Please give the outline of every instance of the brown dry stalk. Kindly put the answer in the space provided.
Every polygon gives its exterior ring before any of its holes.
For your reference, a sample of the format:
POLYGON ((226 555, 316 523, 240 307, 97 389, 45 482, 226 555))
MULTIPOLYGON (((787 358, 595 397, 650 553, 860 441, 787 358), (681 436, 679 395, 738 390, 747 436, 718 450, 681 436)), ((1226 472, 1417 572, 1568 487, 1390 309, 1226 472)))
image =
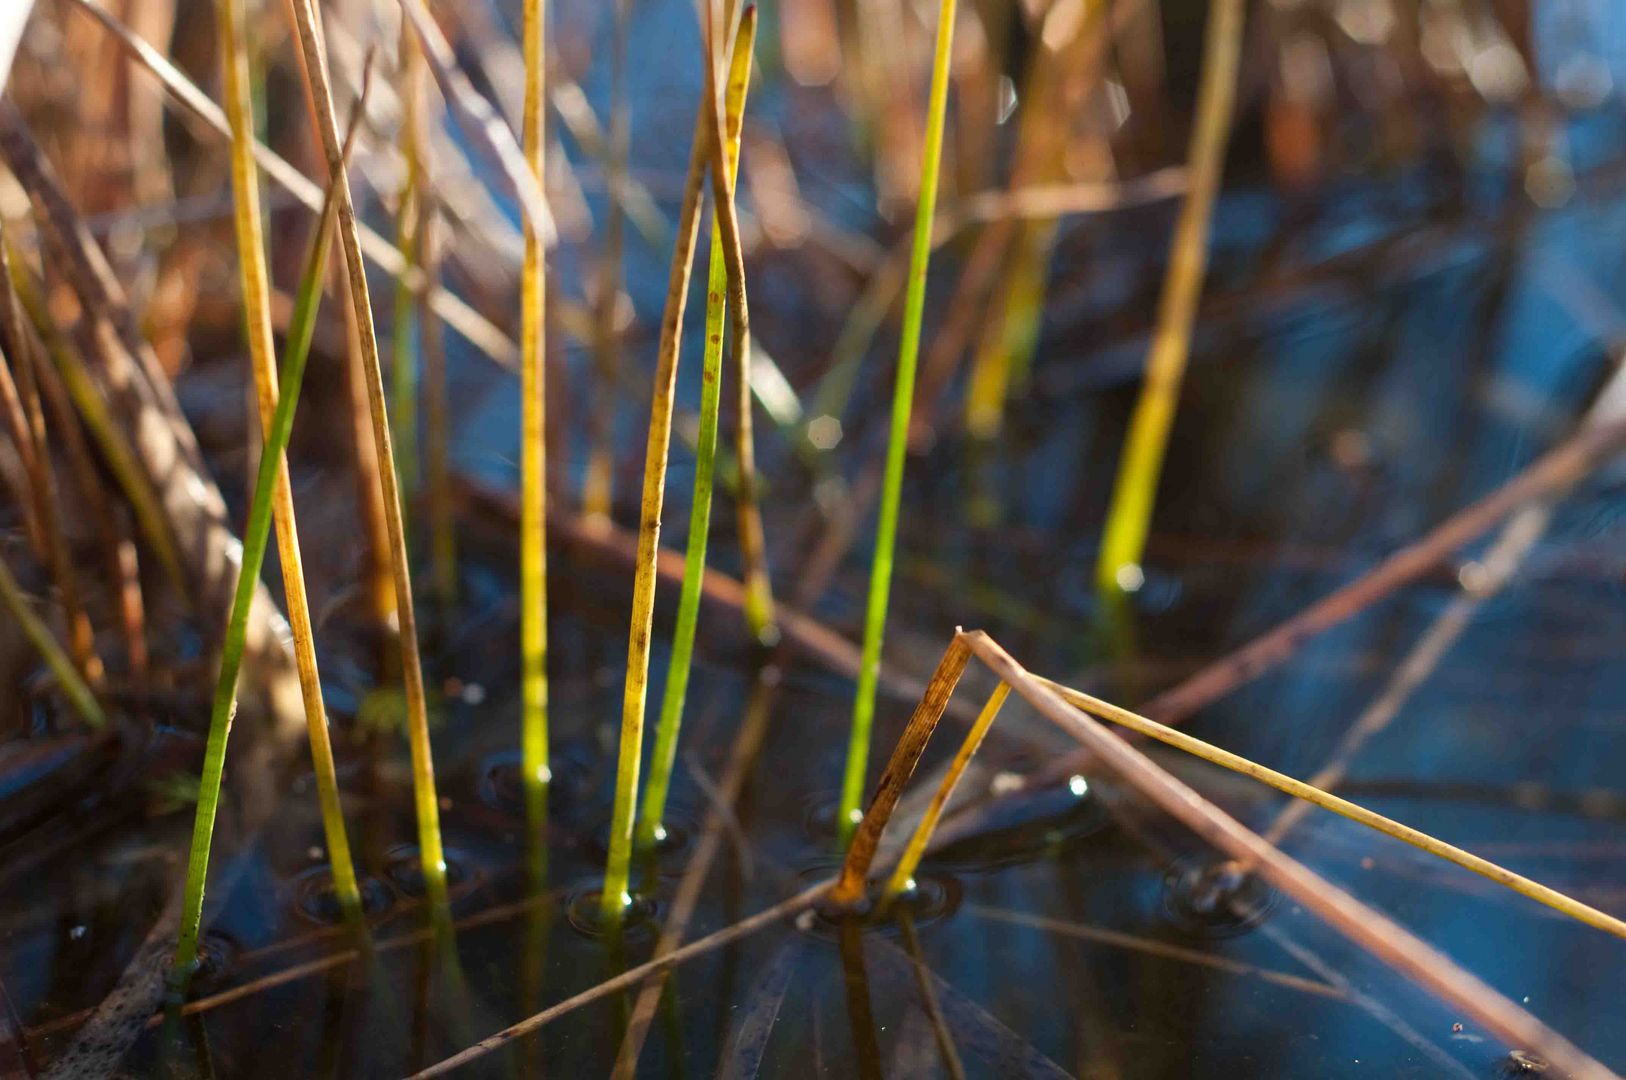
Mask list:
MULTIPOLYGON (((82 601, 72 557, 63 531, 55 482, 52 474, 45 418, 37 378, 38 364, 13 291, 6 287, 0 297, 0 325, 9 344, 9 353, 0 352, 0 383, 5 389, 7 422, 29 480, 32 516, 39 530, 43 557, 56 588, 67 633, 68 650, 79 672, 93 688, 102 681, 103 665, 94 648, 93 630, 82 601)), ((10 279, 10 268, 3 236, 0 230, 0 276, 10 279)))
POLYGON ((854 906, 864 899, 869 871, 878 849, 881 836, 904 788, 939 721, 971 657, 971 651, 965 634, 957 634, 944 654, 911 718, 895 746, 846 854, 838 880, 830 895, 830 901, 835 905, 854 906))
MULTIPOLYGON (((782 644, 775 659, 758 670, 728 761, 694 851, 685 868, 653 952, 654 959, 666 956, 679 947, 692 919, 712 864, 721 851, 725 834, 738 827, 731 815, 762 747, 783 674, 777 660, 783 659, 785 648, 782 644)), ((636 1000, 612 1073, 613 1080, 630 1080, 635 1074, 638 1060, 649 1026, 654 1020, 665 985, 665 974, 658 974, 644 985, 636 1000)))
MULTIPOLYGON (((1248 643, 1209 664, 1144 705, 1140 711, 1150 719, 1177 726, 1197 712, 1290 659, 1306 642, 1354 617, 1423 576, 1525 504, 1563 494, 1626 446, 1626 420, 1585 427, 1526 467, 1499 488, 1451 516, 1422 537, 1387 557, 1378 565, 1248 643)), ((1045 777, 1071 775, 1088 756, 1082 752, 1068 755, 1044 770, 1045 777)))
POLYGON ((1001 682, 991 694, 942 777, 922 817, 883 890, 883 903, 888 902, 909 887, 914 873, 941 818, 943 811, 971 760, 986 736, 1009 694, 1009 686, 1001 682))
MULTIPOLYGON (((1525 556, 1544 535, 1552 514, 1550 504, 1543 502, 1526 508, 1511 518, 1480 563, 1483 580, 1454 598, 1432 623, 1392 673, 1381 690, 1346 731, 1326 763, 1306 781, 1318 789, 1329 790, 1341 783, 1352 760, 1369 740, 1389 726, 1411 696, 1434 671, 1486 601, 1503 589, 1525 556)), ((1266 839, 1277 847, 1310 810, 1310 804, 1293 799, 1262 834, 1266 839)))
POLYGON ((1618 1080, 1616 1074, 1432 946, 1382 914, 1359 901, 1272 846, 1126 742, 1065 701, 1026 670, 984 633, 974 632, 956 635, 996 674, 1041 713, 1084 745, 1094 763, 1103 767, 1189 827, 1197 835, 1233 857, 1257 866, 1261 876, 1371 955, 1469 1017, 1510 1046, 1529 1049, 1577 1080, 1618 1080))
POLYGON ((34 443, 19 392, 8 365, 0 365, 0 412, 5 413, 5 425, 14 445, 23 471, 19 474, 8 466, 5 471, 5 477, 20 515, 26 540, 32 551, 43 561, 46 557, 47 543, 29 478, 34 454, 34 443))
MULTIPOLYGON (((145 635, 145 607, 139 571, 139 557, 130 527, 127 509, 116 507, 109 499, 104 482, 66 388, 52 365, 39 365, 37 373, 44 398, 51 411, 53 423, 65 453, 75 489, 89 519, 103 524, 96 531, 108 580, 115 586, 128 675, 138 685, 147 679, 148 653, 145 635)), ((0 292, 9 289, 10 277, 0 282, 0 292)), ((34 345, 44 347, 35 337, 34 345)))
MULTIPOLYGON (((408 288, 424 295, 436 312, 481 352, 504 367, 517 367, 519 347, 491 322, 451 291, 429 282, 420 269, 407 265, 392 242, 363 223, 357 222, 361 245, 368 258, 386 273, 405 282, 408 288)), ((73 0, 82 10, 99 22, 134 61, 154 75, 183 112, 223 137, 230 138, 229 123, 218 106, 163 55, 107 11, 98 0, 73 0)), ((254 143, 255 160, 266 176, 312 212, 320 212, 324 190, 262 143, 254 143)))
POLYGON ((1253 977, 1313 995, 1343 1000, 1348 996, 1339 989, 1326 983, 1248 964, 1220 954, 1206 952, 1109 928, 968 902, 962 910, 973 916, 1024 926, 1105 946, 1137 952, 1177 962, 1206 967, 1244 977, 1253 977))
MULTIPOLYGON (((711 142, 716 141, 714 102, 704 99, 699 108, 682 197, 653 382, 640 509, 626 680, 624 689, 617 777, 617 794, 613 815, 603 903, 605 917, 619 919, 626 890, 634 824, 634 805, 641 759, 661 521, 664 499, 678 357, 698 232, 701 194, 711 142)), ((712 96, 714 88, 708 76, 706 95, 712 96)))
POLYGON ((697 956, 708 953, 808 909, 828 893, 833 883, 826 879, 769 908, 662 956, 627 970, 498 1032, 448 1058, 412 1075, 411 1080, 419 1080, 444 1075, 499 1049, 584 1006, 608 997, 697 956))
POLYGON ((331 269, 333 290, 339 294, 338 308, 342 311, 345 328, 345 374, 349 436, 353 452, 358 511, 365 538, 362 562, 368 601, 368 609, 379 629, 389 631, 394 628, 396 604, 389 555, 389 540, 376 447, 373 443, 366 382, 366 370, 360 339, 360 332, 353 309, 345 299, 345 268, 335 261, 331 269))
POLYGON ((738 131, 729 131, 717 72, 725 57, 718 38, 730 28, 718 25, 713 3, 706 2, 707 94, 712 107, 707 121, 713 132, 709 145, 714 210, 728 277, 728 303, 731 367, 736 387, 736 522, 746 599, 745 614, 748 627, 759 642, 772 645, 778 638, 758 493, 758 477, 755 464, 750 367, 750 323, 741 238, 735 203, 735 179, 728 158, 727 145, 738 140, 738 131))
MULTIPOLYGON (((12 104, 0 101, 0 149, 18 179, 42 208, 43 235, 57 258, 55 263, 80 299, 94 362, 87 365, 99 392, 96 408, 107 408, 125 432, 132 461, 126 463, 131 491, 150 492, 157 506, 133 503, 161 558, 183 579, 183 598, 210 615, 228 609, 237 576, 233 555, 241 546, 230 527, 223 499, 202 461, 194 435, 181 412, 169 380, 141 335, 124 293, 107 260, 66 197, 52 169, 12 104)), ((247 659, 251 682, 261 695, 278 738, 298 739, 304 726, 298 685, 284 637, 285 624, 268 592, 262 585, 249 623, 247 659)), ((88 403, 76 392, 75 401, 89 421, 88 403)), ((107 424, 101 435, 113 438, 113 424, 107 424)))
POLYGON ((1320 789, 1087 694, 1042 678, 1038 680, 1075 708, 1271 786, 1308 804, 1318 806, 1455 864, 1605 932, 1626 939, 1626 922, 1480 857, 1320 789))

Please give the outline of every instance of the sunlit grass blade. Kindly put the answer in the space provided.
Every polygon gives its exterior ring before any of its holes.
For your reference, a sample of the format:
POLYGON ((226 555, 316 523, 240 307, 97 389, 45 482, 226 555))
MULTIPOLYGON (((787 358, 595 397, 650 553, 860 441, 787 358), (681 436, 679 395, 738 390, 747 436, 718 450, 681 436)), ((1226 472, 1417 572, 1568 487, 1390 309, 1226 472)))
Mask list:
MULTIPOLYGON (((382 371, 357 218, 351 198, 321 31, 321 18, 313 0, 291 0, 302 65, 316 113, 316 124, 329 170, 337 177, 332 186, 337 192, 337 227, 345 264, 350 304, 355 320, 382 493, 394 591, 408 739, 412 765, 414 807, 419 836, 419 861, 431 909, 438 909, 446 901, 446 871, 440 827, 424 681, 398 477, 396 473, 382 371)), ((425 26, 414 22, 433 68, 437 60, 423 34, 425 26)), ((411 3, 403 9, 413 15, 411 3)))
POLYGON ((1097 563, 1096 586, 1104 594, 1136 590, 1143 579, 1140 565, 1154 505, 1157 488, 1189 352, 1194 321, 1206 271, 1210 221, 1219 188, 1232 117, 1244 22, 1243 0, 1215 0, 1211 6, 1189 158, 1189 186, 1176 225, 1141 393, 1130 421, 1097 563))
POLYGON ((342 168, 334 170, 332 192, 317 227, 297 293, 280 372, 281 391, 266 432, 247 523, 244 532, 238 580, 223 642, 188 862, 179 935, 170 976, 172 985, 183 988, 195 967, 214 822, 217 814, 228 739, 236 708, 236 690, 243 657, 250 608, 268 544, 273 518, 272 506, 302 384, 321 297, 321 281, 343 182, 342 168))
POLYGON ((839 840, 845 847, 859 820, 871 738, 881 646, 884 633, 893 564, 901 491, 924 309, 926 278, 930 254, 945 123, 956 0, 940 0, 925 142, 886 459, 866 613, 862 656, 838 814, 839 840))
POLYGON ((0 601, 33 647, 39 652, 76 711, 91 726, 99 728, 106 725, 106 717, 95 697, 44 621, 32 609, 15 577, 4 560, 0 558, 0 601))
MULTIPOLYGON (((548 722, 546 508, 546 273, 544 237, 529 216, 524 223, 525 250, 521 282, 521 490, 520 549, 522 697, 522 770, 534 818, 545 812, 546 789, 551 779, 548 722)), ((546 12, 543 0, 525 0, 522 31, 526 74, 522 113, 522 154, 538 185, 545 176, 546 128, 545 100, 546 12)))
MULTIPOLYGON (((692 662, 711 516, 721 395, 722 358, 728 282, 719 223, 713 221, 710 247, 700 423, 684 572, 669 664, 651 762, 640 809, 635 846, 640 852, 650 851, 663 835, 663 822, 692 662)), ((734 44, 725 100, 728 163, 731 173, 738 168, 741 123, 749 79, 756 24, 755 6, 745 8, 734 44)))
MULTIPOLYGON (((315 647, 312 618, 304 581, 303 560, 284 446, 269 438, 278 413, 278 379, 271 314, 271 299, 257 169, 252 152, 255 141, 246 14, 241 0, 222 0, 218 7, 225 105, 232 131, 231 154, 234 219, 247 341, 256 392, 260 426, 266 437, 273 483, 264 496, 257 478, 256 497, 270 499, 294 652, 320 808, 337 901, 347 917, 359 917, 361 902, 344 823, 315 647)), ((326 251, 319 251, 317 260, 307 269, 299 288, 320 291, 326 251)), ((313 306, 319 301, 301 296, 295 301, 313 306)), ((326 245, 328 222, 319 222, 326 245)), ((260 573, 257 564, 247 575, 256 580, 260 573)), ((370 71, 363 74, 365 96, 370 71)))

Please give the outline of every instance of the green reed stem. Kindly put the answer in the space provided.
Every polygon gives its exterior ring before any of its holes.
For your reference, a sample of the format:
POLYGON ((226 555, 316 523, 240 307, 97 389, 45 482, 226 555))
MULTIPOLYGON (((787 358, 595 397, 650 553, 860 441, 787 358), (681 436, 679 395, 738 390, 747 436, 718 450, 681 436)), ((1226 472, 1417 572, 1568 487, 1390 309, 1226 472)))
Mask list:
MULTIPOLYGON (((727 309, 727 270, 720 227, 714 216, 708 267, 708 285, 699 436, 696 448, 696 467, 683 578, 671 654, 653 752, 634 839, 635 850, 648 853, 663 836, 663 816, 670 785, 692 663, 702 581, 704 576, 714 483, 720 406, 724 325, 727 309)), ((731 180, 738 167, 741 125, 748 86, 756 25, 755 7, 746 8, 734 43, 725 100, 726 149, 731 180)))
POLYGON ((839 843, 845 847, 862 815, 859 806, 863 794, 874 713, 881 645, 885 627, 922 323, 945 122, 956 0, 941 0, 920 185, 882 491, 865 620, 865 632, 844 778, 838 812, 839 843))
MULTIPOLYGON (((522 272, 521 402, 521 491, 520 542, 522 695, 522 763, 524 782, 533 800, 545 806, 545 791, 551 779, 548 725, 546 543, 545 246, 538 224, 526 216, 524 224, 525 251, 522 272)), ((523 18, 523 50, 526 72, 523 105, 522 155, 540 185, 545 175, 546 124, 545 101, 546 13, 543 0, 525 0, 523 18)))
MULTIPOLYGON (((273 500, 292 427, 321 298, 321 278, 329 248, 343 174, 337 170, 299 282, 280 371, 281 392, 266 432, 243 542, 238 580, 224 639, 212 709, 184 891, 180 933, 171 973, 171 983, 183 987, 195 968, 203 899, 229 734, 237 704, 236 690, 245 647, 249 614, 272 528, 273 500)), ((353 122, 345 151, 356 130, 353 122)))
POLYGON ((1190 184, 1177 221, 1142 389, 1130 422, 1098 558, 1096 584, 1101 593, 1135 591, 1143 578, 1140 568, 1162 466, 1189 353, 1194 321, 1206 271, 1210 222, 1219 187, 1232 116, 1244 21, 1243 0, 1215 0, 1210 10, 1202 72, 1188 162, 1190 184))
POLYGON ((0 559, 0 600, 50 669, 69 701, 84 720, 93 727, 100 728, 106 726, 106 717, 94 695, 45 622, 33 611, 16 579, 4 561, 0 559))

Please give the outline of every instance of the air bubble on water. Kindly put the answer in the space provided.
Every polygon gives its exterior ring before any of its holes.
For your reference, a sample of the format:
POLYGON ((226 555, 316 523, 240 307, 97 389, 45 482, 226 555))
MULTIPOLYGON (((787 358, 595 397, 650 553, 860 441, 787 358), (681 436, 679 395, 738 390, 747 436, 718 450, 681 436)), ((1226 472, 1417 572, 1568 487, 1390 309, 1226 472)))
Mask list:
POLYGON ((1023 790, 1026 786, 1026 780, 1021 774, 1010 771, 1001 771, 994 776, 989 786, 990 793, 994 795, 1007 795, 1023 790))
POLYGON ((1139 591, 1145 584, 1145 575, 1143 569, 1136 563, 1126 563, 1118 567, 1114 575, 1115 582, 1120 589, 1127 593, 1133 593, 1139 591))

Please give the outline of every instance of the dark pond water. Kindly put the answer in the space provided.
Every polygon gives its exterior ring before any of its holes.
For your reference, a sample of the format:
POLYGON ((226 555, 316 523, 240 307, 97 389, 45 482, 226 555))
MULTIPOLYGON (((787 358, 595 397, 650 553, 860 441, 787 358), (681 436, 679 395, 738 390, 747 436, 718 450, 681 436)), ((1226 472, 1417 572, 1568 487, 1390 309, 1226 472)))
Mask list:
MULTIPOLYGON (((1309 207, 1286 204, 1249 177, 1245 151, 1218 214, 1210 295, 1173 437, 1128 654, 1102 643, 1092 591, 1094 553, 1164 255, 1168 205, 1062 226, 1036 366, 996 445, 972 444, 952 427, 909 467, 889 658, 898 671, 923 676, 958 625, 986 628, 1030 668, 1134 704, 1312 602, 1507 478, 1570 430, 1611 367, 1626 321, 1626 177, 1613 164, 1623 125, 1608 105, 1575 118, 1567 133, 1580 186, 1562 207, 1533 209, 1510 178, 1511 126, 1492 118, 1478 134, 1484 150, 1461 187, 1425 169, 1334 184, 1309 207)), ((1508 1050, 1271 891, 1252 885, 1219 911, 1199 884, 1213 854, 1099 776, 1019 795, 926 865, 913 925, 846 934, 818 923, 781 922, 682 965, 651 1028, 639 1076, 953 1076, 934 1019, 940 1017, 965 1076, 1497 1077, 1525 1068, 1508 1050)), ((555 796, 544 844, 533 842, 515 788, 517 631, 511 531, 498 514, 468 514, 462 602, 430 661, 443 698, 434 747, 454 883, 450 946, 423 933, 404 746, 391 737, 347 741, 341 763, 351 835, 366 876, 377 951, 355 956, 332 927, 312 785, 295 775, 263 822, 221 844, 210 901, 211 966, 195 988, 193 1016, 144 1029, 119 1068, 135 1076, 396 1076, 428 1065, 649 955, 654 923, 634 928, 620 956, 571 913, 602 871, 630 582, 564 549, 554 552, 555 796)), ((1610 467, 1565 498, 1508 587, 1473 611, 1463 635, 1350 765, 1348 797, 1613 911, 1626 910, 1625 680, 1617 657, 1626 626, 1621 469, 1610 467)), ((0 870, 0 977, 36 1066, 59 1056, 132 959, 175 885, 191 812, 173 793, 193 738, 177 730, 153 739, 114 796, 71 784, 72 801, 11 822, 0 870)), ((1430 941, 1605 1062, 1626 1062, 1618 1002, 1626 945, 1399 844, 1317 812, 1286 837, 1285 850, 1430 941)), ((764 742, 691 927, 695 938, 774 904, 832 867, 828 822, 845 744, 851 681, 796 658, 773 695, 764 742)), ((1307 645, 1290 664, 1201 711, 1189 731, 1298 777, 1313 774, 1472 575, 1485 545, 1307 645)), ((667 915, 752 691, 751 657, 731 616, 707 610, 674 798, 674 842, 645 889, 654 921, 667 915)), ((762 343, 804 392, 815 382, 851 301, 783 252, 762 254, 753 316, 762 343)), ((803 196, 849 229, 893 240, 900 230, 867 216, 867 191, 826 100, 781 87, 762 94, 759 118, 808 151, 803 196)), ((460 1075, 603 1076, 613 1063, 631 1000, 611 996, 471 1064, 460 1075)), ((511 485, 516 406, 509 376, 470 356, 455 370, 459 467, 486 485, 511 485)), ((688 129, 692 80, 659 73, 671 39, 690 41, 683 4, 652 5, 632 44, 635 134, 688 129)), ((761 439, 777 590, 789 596, 801 576, 814 482, 771 428, 761 439)), ((1013 698, 965 788, 971 805, 1069 748, 1066 740, 1013 698)), ((877 442, 895 339, 883 329, 861 372, 836 462, 850 480, 877 442)), ((638 383, 649 361, 667 253, 630 239, 626 263, 639 324, 627 352, 638 383)), ((1231 775, 1159 752, 1157 757, 1251 827, 1268 827, 1282 799, 1231 775)), ((348 723, 368 689, 366 650, 340 614, 323 628, 334 716, 348 723)), ((855 639, 868 562, 860 542, 812 612, 855 639)), ((687 147, 640 138, 633 166, 664 199, 687 147)), ((692 459, 676 455, 664 542, 682 549, 692 459)), ((624 408, 622 503, 638 482, 640 405, 624 408)), ((879 711, 876 759, 892 744, 912 703, 892 694, 879 711)), ((736 569, 726 501, 712 543, 716 566, 736 569)), ((952 754, 951 726, 928 753, 918 785, 952 754)), ((957 265, 951 248, 932 282, 945 300, 957 265)), ((590 264, 592 251, 563 251, 562 278, 590 264)), ((578 482, 587 450, 576 439, 567 469, 578 482)))

